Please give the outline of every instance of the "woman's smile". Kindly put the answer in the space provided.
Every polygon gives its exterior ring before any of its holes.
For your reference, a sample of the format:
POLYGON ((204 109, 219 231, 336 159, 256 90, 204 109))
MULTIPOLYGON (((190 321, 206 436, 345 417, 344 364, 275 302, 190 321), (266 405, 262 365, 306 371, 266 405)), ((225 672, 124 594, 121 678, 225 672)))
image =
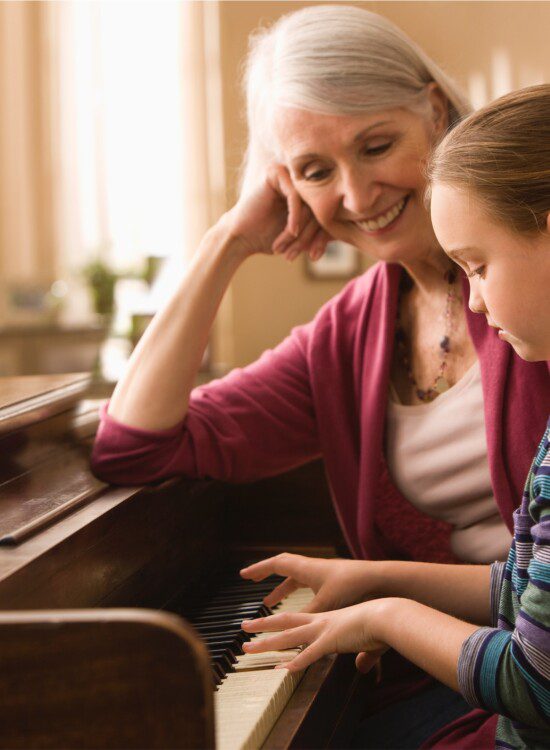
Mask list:
POLYGON ((407 196, 402 198, 385 211, 372 218, 354 222, 360 229, 370 235, 377 235, 390 231, 398 223, 400 218, 404 211, 410 196, 407 196))

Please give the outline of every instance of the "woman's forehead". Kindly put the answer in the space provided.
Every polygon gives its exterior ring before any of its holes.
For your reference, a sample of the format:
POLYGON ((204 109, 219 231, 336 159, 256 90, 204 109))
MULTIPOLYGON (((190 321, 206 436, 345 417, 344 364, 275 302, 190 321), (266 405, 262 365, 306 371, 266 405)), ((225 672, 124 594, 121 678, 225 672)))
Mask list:
POLYGON ((329 114, 313 112, 290 107, 278 107, 275 111, 275 125, 274 132, 279 150, 283 152, 287 159, 295 159, 336 147, 347 147, 384 127, 399 127, 408 118, 415 116, 411 113, 402 109, 383 110, 358 114, 329 114))

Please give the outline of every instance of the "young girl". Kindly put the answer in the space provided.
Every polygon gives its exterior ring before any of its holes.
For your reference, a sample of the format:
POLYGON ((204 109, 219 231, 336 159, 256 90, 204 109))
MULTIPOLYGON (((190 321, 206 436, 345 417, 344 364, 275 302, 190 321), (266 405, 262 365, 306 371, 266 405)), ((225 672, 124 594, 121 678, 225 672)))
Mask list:
MULTIPOLYGON (((550 420, 528 475, 521 504, 514 514, 514 537, 507 562, 484 566, 456 566, 413 563, 315 560, 287 554, 260 562, 241 571, 243 576, 257 581, 274 572, 288 577, 266 601, 272 605, 298 585, 309 585, 317 592, 308 612, 276 615, 242 623, 247 632, 282 631, 244 646, 250 652, 306 646, 285 668, 301 670, 328 652, 358 652, 357 667, 367 672, 387 649, 393 648, 450 687, 461 692, 469 704, 499 714, 495 742, 496 748, 550 748, 550 420)), ((430 168, 432 221, 439 241, 450 257, 460 265, 470 280, 470 307, 497 329, 499 337, 528 361, 550 361, 550 84, 511 93, 467 118, 451 131, 437 149, 430 168)), ((449 747, 444 739, 429 741, 421 747, 449 747)), ((533 393, 532 410, 538 407, 533 393)), ((460 747, 469 747, 466 737, 460 747)))

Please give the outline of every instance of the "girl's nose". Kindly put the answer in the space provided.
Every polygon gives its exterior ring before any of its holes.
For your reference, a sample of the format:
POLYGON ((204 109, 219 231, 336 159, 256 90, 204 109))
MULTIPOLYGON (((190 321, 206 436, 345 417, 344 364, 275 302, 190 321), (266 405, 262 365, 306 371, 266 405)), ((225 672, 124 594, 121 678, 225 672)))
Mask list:
POLYGON ((478 285, 478 281, 474 279, 470 279, 470 284, 469 307, 472 312, 477 313, 486 313, 487 311, 483 298, 479 291, 478 285))

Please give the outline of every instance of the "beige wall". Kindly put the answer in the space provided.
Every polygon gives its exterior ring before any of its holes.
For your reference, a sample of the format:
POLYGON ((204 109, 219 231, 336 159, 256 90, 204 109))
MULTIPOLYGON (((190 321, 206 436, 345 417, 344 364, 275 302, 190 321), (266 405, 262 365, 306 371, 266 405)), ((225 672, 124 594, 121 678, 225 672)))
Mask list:
MULTIPOLYGON (((501 94, 511 88, 550 80, 550 57, 547 52, 550 23, 550 2, 361 2, 356 4, 387 16, 413 38, 472 94, 476 103, 501 94)), ((231 302, 225 313, 231 317, 231 325, 224 327, 234 333, 231 346, 226 345, 220 358, 233 364, 242 365, 256 358, 266 347, 274 345, 286 335, 292 326, 310 319, 322 303, 338 291, 342 284, 330 281, 314 281, 306 277, 302 259, 290 265, 280 258, 257 257, 250 260, 240 269, 233 283, 231 302)), ((221 54, 223 63, 223 94, 226 164, 228 179, 228 205, 234 201, 236 176, 244 145, 245 131, 239 77, 249 33, 260 24, 271 23, 284 13, 315 3, 299 2, 245 2, 226 0, 220 3, 221 54)))

